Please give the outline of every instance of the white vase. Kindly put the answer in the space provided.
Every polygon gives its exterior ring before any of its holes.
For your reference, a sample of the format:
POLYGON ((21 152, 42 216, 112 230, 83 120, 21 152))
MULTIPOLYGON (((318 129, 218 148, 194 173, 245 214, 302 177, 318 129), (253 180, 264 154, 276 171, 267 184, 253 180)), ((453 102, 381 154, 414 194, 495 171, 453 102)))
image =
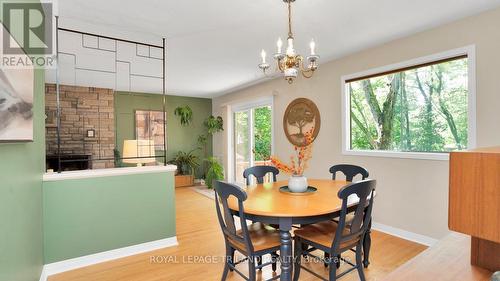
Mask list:
POLYGON ((306 191, 308 187, 308 185, 307 178, 303 176, 297 175, 291 175, 293 176, 289 178, 288 187, 291 192, 298 193, 302 193, 306 191))

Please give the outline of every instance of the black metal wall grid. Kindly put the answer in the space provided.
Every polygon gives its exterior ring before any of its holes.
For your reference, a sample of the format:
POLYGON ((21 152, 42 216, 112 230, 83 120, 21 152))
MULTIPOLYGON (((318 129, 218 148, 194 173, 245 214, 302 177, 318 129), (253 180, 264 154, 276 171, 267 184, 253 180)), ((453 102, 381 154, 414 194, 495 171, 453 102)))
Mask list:
MULTIPOLYGON (((99 157, 99 159, 77 159, 65 160, 61 159, 61 112, 60 89, 59 57, 60 52, 59 49, 59 32, 68 32, 91 36, 98 38, 98 43, 100 38, 133 44, 144 46, 151 48, 157 48, 162 50, 162 90, 163 130, 164 134, 163 147, 163 155, 159 156, 155 156, 155 158, 163 158, 164 165, 167 165, 167 158, 166 154, 167 150, 166 135, 167 137, 166 122, 166 39, 162 38, 162 46, 141 42, 113 37, 81 31, 59 27, 59 17, 56 16, 56 32, 55 36, 56 44, 56 57, 57 65, 55 73, 56 87, 56 104, 57 108, 56 113, 56 128, 57 150, 57 171, 58 173, 62 172, 62 163, 71 162, 96 161, 107 161, 133 159, 151 158, 151 156, 139 157, 123 157, 103 158, 99 157)), ((116 124, 115 126, 115 134, 116 132, 116 124)))

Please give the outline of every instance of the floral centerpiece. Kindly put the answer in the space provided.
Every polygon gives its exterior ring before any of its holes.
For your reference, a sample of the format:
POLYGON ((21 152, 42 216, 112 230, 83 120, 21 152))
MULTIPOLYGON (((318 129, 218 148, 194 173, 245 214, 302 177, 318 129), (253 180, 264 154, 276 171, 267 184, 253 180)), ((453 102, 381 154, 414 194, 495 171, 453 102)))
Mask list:
POLYGON ((303 175, 305 170, 308 168, 308 162, 312 157, 312 148, 314 127, 304 133, 304 145, 300 146, 294 145, 294 154, 290 158, 290 164, 285 164, 275 156, 271 156, 270 160, 273 165, 278 169, 283 172, 291 175, 288 186, 291 192, 305 192, 308 187, 307 178, 303 175))

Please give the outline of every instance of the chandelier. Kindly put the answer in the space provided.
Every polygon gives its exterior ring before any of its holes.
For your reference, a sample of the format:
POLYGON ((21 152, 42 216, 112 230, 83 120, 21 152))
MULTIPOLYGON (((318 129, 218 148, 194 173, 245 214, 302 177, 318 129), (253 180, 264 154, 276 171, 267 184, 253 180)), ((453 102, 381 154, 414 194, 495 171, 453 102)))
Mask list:
MULTIPOLYGON (((288 5, 288 28, 287 47, 285 53, 282 52, 283 42, 281 38, 278 38, 277 45, 277 52, 273 56, 277 66, 276 68, 290 84, 293 83, 294 79, 298 77, 299 73, 300 72, 304 78, 311 78, 318 67, 318 61, 319 57, 315 52, 316 45, 314 40, 311 40, 310 45, 310 55, 306 57, 305 62, 303 55, 297 54, 294 48, 294 36, 292 30, 292 22, 291 18, 292 14, 291 5, 296 0, 283 0, 288 5)), ((270 64, 266 60, 267 55, 265 50, 263 49, 261 53, 262 62, 258 65, 265 75, 267 74, 267 70, 270 68, 270 64)))

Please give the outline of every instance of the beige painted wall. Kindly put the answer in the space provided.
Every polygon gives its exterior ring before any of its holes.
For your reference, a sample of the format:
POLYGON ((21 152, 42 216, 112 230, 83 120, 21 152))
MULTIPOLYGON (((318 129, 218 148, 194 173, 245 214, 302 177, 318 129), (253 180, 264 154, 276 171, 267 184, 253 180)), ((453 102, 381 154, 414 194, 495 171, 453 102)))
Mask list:
MULTIPOLYGON (((275 154, 285 159, 289 158, 291 147, 284 135, 281 120, 287 104, 297 97, 306 97, 312 99, 318 106, 321 113, 322 125, 320 133, 314 147, 314 153, 310 168, 305 175, 312 178, 329 178, 328 168, 335 163, 354 163, 365 167, 371 172, 371 177, 378 180, 378 195, 374 209, 374 221, 380 223, 439 239, 447 233, 448 180, 448 161, 441 161, 351 156, 343 155, 341 147, 341 76, 442 52, 472 44, 476 44, 477 69, 477 145, 482 146, 500 145, 500 8, 489 12, 407 37, 321 65, 319 70, 313 78, 308 80, 300 79, 290 86, 282 79, 274 80, 213 99, 213 114, 226 114, 224 105, 245 100, 251 100, 256 97, 274 95, 275 154)), ((227 154, 227 135, 220 135, 214 137, 214 154, 226 162, 227 154)))

